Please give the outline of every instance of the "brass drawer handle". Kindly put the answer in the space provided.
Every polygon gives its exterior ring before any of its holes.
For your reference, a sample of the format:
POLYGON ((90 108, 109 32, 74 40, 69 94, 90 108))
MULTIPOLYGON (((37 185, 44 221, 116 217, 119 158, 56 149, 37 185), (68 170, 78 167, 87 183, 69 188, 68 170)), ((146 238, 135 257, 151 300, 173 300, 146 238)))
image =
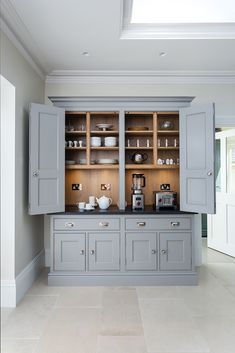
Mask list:
POLYGON ((92 250, 90 252, 91 255, 94 255, 96 253, 94 252, 96 251, 92 250))
POLYGON ((84 249, 83 251, 82 249, 80 252, 80 255, 84 255, 85 253, 84 249))
POLYGON ((109 222, 100 222, 99 225, 101 227, 108 227, 109 226, 109 222))
POLYGON ((180 222, 171 222, 171 226, 174 227, 181 225, 180 224, 180 222))
POLYGON ((146 226, 146 222, 137 222, 137 226, 139 227, 143 227, 146 226))
POLYGON ((161 252, 161 254, 165 255, 167 252, 167 250, 163 249, 159 252, 161 252))
POLYGON ((72 228, 76 225, 72 222, 66 222, 65 225, 66 228, 72 228))
POLYGON ((152 249, 151 253, 154 254, 156 254, 156 250, 154 249, 152 249))

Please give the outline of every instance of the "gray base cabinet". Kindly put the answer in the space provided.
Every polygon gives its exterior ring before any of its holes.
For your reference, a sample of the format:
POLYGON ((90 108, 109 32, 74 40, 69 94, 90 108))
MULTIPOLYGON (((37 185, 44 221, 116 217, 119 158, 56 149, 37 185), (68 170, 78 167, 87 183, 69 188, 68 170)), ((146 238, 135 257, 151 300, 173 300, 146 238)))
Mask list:
POLYGON ((157 237, 156 233, 148 233, 143 232, 139 233, 126 233, 126 270, 157 270, 157 237))
POLYGON ((141 218, 136 215, 97 215, 81 215, 51 215, 51 246, 53 250, 51 254, 51 267, 48 279, 49 284, 54 285, 170 285, 185 285, 198 283, 194 263, 194 215, 145 215, 141 218))
POLYGON ((191 233, 187 232, 179 232, 181 233, 173 232, 159 233, 160 257, 160 270, 190 270, 192 266, 191 247, 191 233))
POLYGON ((54 270, 60 270, 67 271, 65 270, 77 271, 75 270, 81 271, 85 271, 85 233, 77 233, 73 234, 61 233, 54 233, 53 238, 54 247, 53 245, 54 259, 54 270))
POLYGON ((105 271, 120 270, 120 244, 119 246, 120 238, 119 233, 110 233, 106 234, 100 233, 102 234, 96 233, 88 233, 88 250, 89 254, 88 263, 88 267, 90 271, 105 271))

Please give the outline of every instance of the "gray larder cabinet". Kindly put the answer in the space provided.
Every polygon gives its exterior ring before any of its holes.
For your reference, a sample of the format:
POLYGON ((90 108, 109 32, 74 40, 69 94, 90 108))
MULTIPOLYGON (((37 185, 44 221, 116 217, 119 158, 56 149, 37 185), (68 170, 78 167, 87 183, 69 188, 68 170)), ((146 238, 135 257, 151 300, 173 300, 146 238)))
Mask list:
MULTIPOLYGON (((29 214, 39 214, 52 213, 64 211, 64 199, 65 187, 64 183, 65 165, 65 153, 64 149, 65 133, 65 124, 64 109, 51 106, 36 104, 30 104, 30 146, 29 150, 30 154, 29 177, 29 214)), ((194 106, 186 108, 180 110, 180 205, 180 209, 184 211, 204 213, 214 213, 215 209, 214 152, 214 108, 212 104, 205 106, 194 106)), ((119 140, 119 184, 120 206, 125 204, 125 129, 124 125, 120 123, 119 140)), ((137 101, 132 102, 133 110, 136 103, 136 111, 143 111, 142 109, 146 108, 155 110, 153 104, 157 105, 158 100, 154 103, 146 97, 146 103, 142 98, 140 107, 137 101)), ((126 99, 118 105, 120 109, 120 117, 131 102, 131 97, 129 103, 126 99)), ((97 100, 96 98, 95 103, 98 109, 100 105, 104 109, 105 103, 105 99, 97 100)), ((90 112, 95 110, 91 103, 90 108, 90 112)), ((110 110, 110 101, 107 101, 108 110, 110 110)))
POLYGON ((64 178, 64 165, 65 161, 64 150, 64 135, 65 125, 64 110, 56 107, 32 103, 30 106, 29 115, 29 200, 29 215, 41 214, 64 211, 64 195, 65 191, 64 178))
POLYGON ((157 237, 156 233, 151 233, 145 232, 135 233, 129 232, 125 234, 126 246, 126 270, 157 270, 157 237))

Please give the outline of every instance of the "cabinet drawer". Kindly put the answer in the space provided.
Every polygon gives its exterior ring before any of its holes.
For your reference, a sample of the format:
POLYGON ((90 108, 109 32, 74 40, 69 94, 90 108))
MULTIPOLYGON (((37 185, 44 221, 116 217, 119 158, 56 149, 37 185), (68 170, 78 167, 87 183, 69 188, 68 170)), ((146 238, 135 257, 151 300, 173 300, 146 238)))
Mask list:
POLYGON ((182 230, 191 229, 191 218, 186 218, 188 217, 183 218, 173 217, 171 218, 140 218, 136 219, 132 218, 127 218, 125 224, 126 230, 170 230, 175 229, 175 230, 179 229, 182 230))
POLYGON ((70 231, 79 230, 97 230, 95 231, 102 230, 100 231, 109 230, 119 230, 120 226, 120 222, 119 219, 111 218, 103 218, 101 217, 96 219, 87 217, 88 218, 82 218, 76 217, 78 218, 55 218, 53 222, 53 229, 56 230, 66 230, 70 231))

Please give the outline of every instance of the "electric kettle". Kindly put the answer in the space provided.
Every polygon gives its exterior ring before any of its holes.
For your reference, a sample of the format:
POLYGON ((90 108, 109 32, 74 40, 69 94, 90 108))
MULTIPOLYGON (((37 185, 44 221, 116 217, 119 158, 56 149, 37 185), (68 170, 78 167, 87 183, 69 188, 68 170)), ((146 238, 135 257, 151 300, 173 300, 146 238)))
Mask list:
POLYGON ((130 158, 133 162, 137 164, 141 164, 148 159, 148 155, 145 153, 141 153, 137 152, 133 154, 130 158))

